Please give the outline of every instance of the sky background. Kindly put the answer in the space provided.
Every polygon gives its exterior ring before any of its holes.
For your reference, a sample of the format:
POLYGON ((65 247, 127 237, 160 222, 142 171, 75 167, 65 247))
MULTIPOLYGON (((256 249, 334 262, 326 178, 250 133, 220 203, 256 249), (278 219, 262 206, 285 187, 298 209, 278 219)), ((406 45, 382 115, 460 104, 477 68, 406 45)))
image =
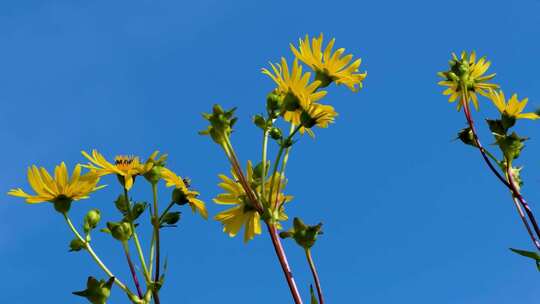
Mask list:
MULTIPOLYGON (((224 154, 211 140, 196 133, 207 126, 200 113, 209 111, 214 103, 238 107, 239 120, 232 140, 242 160, 259 159, 261 136, 249 117, 264 110, 265 96, 274 86, 259 70, 283 56, 292 59, 288 44, 307 34, 337 38, 336 44, 364 60, 361 69, 369 71, 364 89, 355 95, 343 87, 331 87, 326 102, 335 106, 340 115, 332 128, 317 131, 317 139, 302 138, 290 157, 287 192, 295 196, 287 212, 312 224, 323 220, 325 233, 313 250, 328 303, 488 303, 492 304, 537 303, 540 297, 539 276, 533 262, 510 253, 507 247, 532 248, 507 192, 488 171, 478 152, 453 140, 466 121, 441 93, 436 72, 446 69, 451 51, 474 50, 494 62, 491 69, 506 92, 530 98, 529 110, 540 106, 540 40, 540 1, 205 1, 17 1, 0 2, 0 137, 4 143, 0 153, 0 188, 4 193, 15 186, 27 189, 26 168, 34 163, 50 169, 62 160, 71 166, 84 160, 79 151, 97 148, 111 160, 116 154, 135 154, 145 158, 156 149, 169 153, 169 167, 183 176, 189 176, 213 216, 224 208, 210 202, 219 191, 217 174, 229 172, 224 154)), ((162 303, 291 303, 290 295, 266 232, 245 246, 240 237, 230 239, 215 220, 205 221, 185 207, 180 227, 162 231, 164 253, 170 263, 162 303)), ((86 303, 70 292, 84 289, 87 275, 105 277, 85 252, 67 253, 72 234, 50 204, 28 205, 5 194, 0 200, 0 247, 2 299, 7 303, 86 303)), ((523 121, 517 130, 533 138, 517 163, 526 164, 524 193, 540 217, 540 149, 538 122, 523 121)), ((112 202, 120 190, 113 176, 102 179, 109 188, 73 205, 72 216, 78 224, 88 209, 99 207, 107 220, 119 219, 112 202)), ((114 272, 132 287, 119 243, 100 233, 94 233, 94 247, 114 272)), ((288 240, 284 244, 298 284, 306 301, 311 278, 301 250, 288 240)), ((132 195, 137 200, 150 200, 150 187, 139 180, 132 195)), ((484 98, 477 120, 497 114, 493 106, 484 98)), ((109 303, 127 303, 124 294, 115 286, 109 303)), ((479 125, 486 144, 492 141, 483 124, 479 125)), ((162 186, 160 196, 166 200, 171 193, 162 186)), ((149 243, 149 234, 142 233, 143 242, 149 243)))

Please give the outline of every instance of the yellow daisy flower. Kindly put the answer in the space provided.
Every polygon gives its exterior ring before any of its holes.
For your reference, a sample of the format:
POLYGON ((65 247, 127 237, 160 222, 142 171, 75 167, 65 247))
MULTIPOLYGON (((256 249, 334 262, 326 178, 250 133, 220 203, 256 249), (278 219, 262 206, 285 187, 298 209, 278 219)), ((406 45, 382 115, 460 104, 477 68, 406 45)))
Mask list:
MULTIPOLYGON (((229 234, 230 238, 236 236, 242 227, 245 226, 244 231, 244 242, 248 242, 249 240, 253 239, 255 235, 261 234, 261 219, 260 215, 252 205, 248 198, 246 193, 233 172, 234 180, 224 175, 220 175, 222 182, 218 185, 227 192, 220 194, 214 199, 215 203, 223 205, 233 205, 234 207, 221 212, 216 215, 215 219, 223 224, 223 231, 229 234)), ((275 187, 273 191, 275 195, 279 195, 277 202, 287 202, 293 199, 291 196, 286 196, 275 187)), ((246 179, 250 185, 254 185, 253 176, 253 168, 251 162, 248 162, 246 179)), ((279 220, 286 220, 287 216, 281 207, 278 213, 279 220)), ((266 188, 270 189, 270 181, 267 181, 266 188)), ((285 184, 283 180, 280 189, 284 188, 285 184)), ((260 186, 255 190, 260 194, 260 186)), ((278 222, 277 224, 278 229, 281 228, 278 222)))
POLYGON ((335 117, 338 115, 332 106, 313 103, 308 110, 304 111, 301 116, 302 124, 305 128, 312 128, 313 126, 317 126, 321 128, 327 128, 329 124, 334 122, 335 117))
POLYGON ((335 41, 334 37, 322 51, 323 37, 322 32, 318 38, 313 38, 311 43, 308 35, 305 36, 304 40, 299 39, 299 45, 298 49, 291 43, 290 48, 296 57, 310 67, 316 72, 316 79, 321 81, 321 87, 325 87, 334 81, 338 84, 345 84, 351 91, 355 92, 362 87, 362 82, 366 77, 368 73, 357 73, 361 63, 361 58, 350 63, 354 55, 350 54, 343 56, 345 49, 340 47, 333 54, 332 51, 335 41))
POLYGON ((183 179, 170 170, 162 166, 161 171, 161 177, 165 180, 167 188, 173 186, 180 192, 175 192, 180 197, 174 200, 182 203, 187 202, 191 207, 193 212, 199 212, 203 218, 208 219, 208 213, 205 206, 205 203, 197 198, 200 192, 189 190, 183 179))
POLYGON ((74 169, 70 178, 66 165, 63 161, 61 164, 55 167, 54 174, 54 179, 44 167, 39 168, 34 165, 28 168, 28 182, 36 194, 32 195, 28 194, 20 188, 10 190, 8 194, 13 196, 25 198, 27 203, 39 203, 43 202, 64 203, 68 204, 74 201, 88 198, 89 194, 105 186, 96 186, 99 181, 99 176, 92 171, 81 175, 81 165, 77 164, 74 169))
POLYGON ((528 119, 535 120, 540 118, 540 116, 535 113, 522 113, 528 101, 528 97, 520 101, 518 100, 517 94, 513 94, 511 98, 506 102, 505 96, 502 90, 496 91, 493 90, 489 92, 489 97, 494 104, 501 113, 517 119, 528 119))
MULTIPOLYGON (((91 156, 86 152, 82 150, 82 154, 91 162, 87 165, 82 165, 85 167, 95 171, 100 177, 109 174, 115 174, 120 177, 126 190, 130 190, 134 182, 134 178, 138 175, 142 175, 149 171, 153 166, 153 162, 146 162, 145 164, 141 164, 138 157, 130 156, 116 156, 113 164, 107 161, 98 151, 94 149, 91 156)), ((151 155, 157 154, 155 153, 151 155)))
POLYGON ((286 111, 296 111, 302 107, 306 107, 315 102, 323 98, 327 93, 326 91, 317 91, 321 83, 320 81, 316 81, 309 83, 311 76, 311 72, 302 73, 302 67, 296 58, 293 63, 292 70, 291 72, 286 60, 282 56, 281 60, 281 64, 271 64, 272 72, 264 68, 262 70, 263 74, 268 75, 277 85, 277 93, 284 97, 284 106, 286 111))
POLYGON ((460 110, 464 99, 463 87, 466 88, 468 97, 473 101, 474 106, 478 111, 478 99, 476 93, 488 97, 489 90, 499 88, 497 84, 487 82, 495 77, 495 73, 484 76, 491 64, 484 56, 476 62, 476 54, 473 50, 469 56, 464 50, 459 57, 454 53, 452 53, 452 60, 450 60, 450 70, 443 72, 439 72, 438 75, 445 79, 437 84, 448 87, 442 94, 449 95, 449 102, 453 102, 460 98, 457 108, 460 110))

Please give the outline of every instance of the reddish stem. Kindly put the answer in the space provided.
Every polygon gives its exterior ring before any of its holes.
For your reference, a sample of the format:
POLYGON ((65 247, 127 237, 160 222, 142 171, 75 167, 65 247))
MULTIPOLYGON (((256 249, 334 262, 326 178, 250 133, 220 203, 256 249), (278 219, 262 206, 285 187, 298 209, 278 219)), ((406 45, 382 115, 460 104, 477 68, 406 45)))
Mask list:
POLYGON ((266 223, 276 254, 278 257, 281 266, 285 276, 293 298, 296 304, 303 304, 302 300, 297 287, 291 270, 289 266, 287 258, 282 245, 275 226, 268 223, 266 223))
MULTIPOLYGON (((485 149, 482 145, 477 134, 470 110, 467 98, 462 101, 465 116, 472 133, 474 141, 482 156, 485 162, 497 178, 512 192, 513 198, 517 198, 519 202, 523 207, 536 232, 536 236, 540 238, 540 229, 530 207, 519 191, 511 174, 509 165, 507 165, 507 171, 508 181, 497 171, 485 152, 485 149)), ((526 228, 533 243, 538 250, 540 250, 540 244, 532 232, 530 227, 519 205, 517 203, 518 213, 526 228)))
POLYGON ((125 253, 126 257, 133 280, 136 287, 139 299, 142 299, 143 297, 142 292, 136 273, 135 269, 127 248, 127 244, 124 244, 125 248, 125 253))

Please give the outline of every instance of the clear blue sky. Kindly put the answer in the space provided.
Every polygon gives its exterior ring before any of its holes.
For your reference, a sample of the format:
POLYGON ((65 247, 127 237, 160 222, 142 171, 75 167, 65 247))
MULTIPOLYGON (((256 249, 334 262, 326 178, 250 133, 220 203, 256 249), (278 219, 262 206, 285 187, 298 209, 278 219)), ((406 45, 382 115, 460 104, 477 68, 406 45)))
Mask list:
MULTIPOLYGON (((210 140, 196 134, 206 126, 200 115, 217 102, 238 108, 239 122, 233 139, 242 160, 259 158, 260 135, 248 117, 263 110, 265 96, 274 85, 259 70, 283 55, 292 58, 287 45, 307 33, 313 35, 321 32, 337 38, 337 43, 363 59, 362 69, 369 70, 364 89, 358 94, 332 89, 328 99, 340 113, 336 125, 319 133, 316 141, 304 137, 290 159, 288 192, 295 196, 288 213, 314 223, 323 220, 325 231, 314 252, 329 303, 488 303, 492 304, 537 303, 540 296, 539 275, 532 263, 509 252, 508 247, 531 248, 508 194, 487 171, 477 152, 452 140, 465 119, 442 97, 436 73, 446 68, 451 51, 475 49, 493 61, 492 68, 504 90, 530 97, 530 107, 540 106, 540 42, 540 1, 264 1, 3 1, 0 5, 0 136, 2 140, 0 190, 26 185, 26 166, 36 163, 50 168, 62 159, 72 165, 83 160, 79 150, 97 148, 109 156, 122 153, 146 156, 156 148, 170 154, 169 166, 180 174, 191 177, 213 215, 224 209, 210 202, 219 191, 217 174, 229 171, 224 155, 210 140)), ((186 209, 180 228, 164 231, 165 254, 169 257, 169 274, 162 295, 163 303, 291 303, 290 297, 267 234, 244 246, 241 238, 229 239, 214 220, 204 221, 186 209)), ((104 277, 85 253, 67 253, 70 232, 49 204, 30 206, 17 199, 3 196, 0 206, 0 259, 2 263, 0 286, 4 303, 85 303, 69 293, 83 288, 88 275, 104 277)), ((526 121, 519 130, 533 138, 519 161, 524 164, 525 193, 540 215, 540 142, 537 123, 526 121)), ((105 179, 110 188, 74 205, 73 216, 79 219, 90 208, 99 207, 109 219, 116 215, 111 202, 117 190, 114 177, 105 179)), ((125 281, 130 282, 119 245, 103 234, 94 236, 96 249, 125 281)), ((299 285, 306 299, 311 279, 301 251, 290 242, 285 245, 299 285)), ((126 303, 124 295, 115 287, 110 303, 126 303)), ((134 194, 140 200, 150 199, 150 189, 140 187, 134 194)), ((495 114, 493 107, 483 100, 481 114, 495 114)))

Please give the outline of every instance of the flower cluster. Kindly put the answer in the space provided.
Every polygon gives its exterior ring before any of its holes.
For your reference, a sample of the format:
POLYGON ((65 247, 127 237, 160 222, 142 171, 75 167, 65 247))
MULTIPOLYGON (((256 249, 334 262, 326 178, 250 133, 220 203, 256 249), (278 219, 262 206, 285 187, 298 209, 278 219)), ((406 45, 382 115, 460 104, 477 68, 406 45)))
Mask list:
POLYGON ((173 207, 187 204, 205 219, 208 215, 204 202, 198 199, 199 193, 191 188, 188 182, 166 167, 166 155, 160 155, 157 150, 143 163, 137 156, 116 156, 113 162, 109 162, 98 150, 93 150, 90 154, 82 150, 83 156, 89 160, 88 164, 76 164, 70 178, 66 164, 63 162, 55 168, 53 178, 45 168, 34 166, 28 168, 28 181, 35 194, 29 194, 20 188, 9 190, 8 195, 24 198, 30 204, 49 202, 54 205, 54 209, 62 214, 75 237, 69 244, 70 252, 86 251, 109 277, 107 281, 89 277, 86 290, 73 293, 85 298, 92 303, 106 303, 111 288, 114 283, 125 292, 131 302, 138 304, 159 303, 159 289, 163 284, 164 277, 160 275, 160 245, 159 241, 160 229, 166 226, 175 226, 180 219, 180 211, 170 211, 173 207), (136 289, 134 293, 124 283, 109 270, 93 249, 90 235, 98 226, 101 220, 101 211, 96 208, 89 210, 83 220, 82 233, 74 226, 69 216, 72 202, 89 198, 91 193, 105 187, 98 185, 100 178, 109 175, 115 175, 122 189, 121 193, 114 202, 122 217, 117 221, 108 221, 101 231, 109 234, 121 243, 136 289), (128 193, 133 187, 138 177, 143 177, 151 186, 154 199, 150 214, 152 229, 152 239, 148 255, 150 259, 146 260, 137 232, 141 215, 149 208, 147 202, 134 202, 128 193), (174 187, 171 196, 171 204, 160 214, 157 197, 157 186, 160 180, 164 180, 167 187, 174 187), (147 291, 142 290, 135 267, 129 252, 129 242, 133 242, 137 250, 147 291), (151 269, 155 260, 155 271, 151 269))

